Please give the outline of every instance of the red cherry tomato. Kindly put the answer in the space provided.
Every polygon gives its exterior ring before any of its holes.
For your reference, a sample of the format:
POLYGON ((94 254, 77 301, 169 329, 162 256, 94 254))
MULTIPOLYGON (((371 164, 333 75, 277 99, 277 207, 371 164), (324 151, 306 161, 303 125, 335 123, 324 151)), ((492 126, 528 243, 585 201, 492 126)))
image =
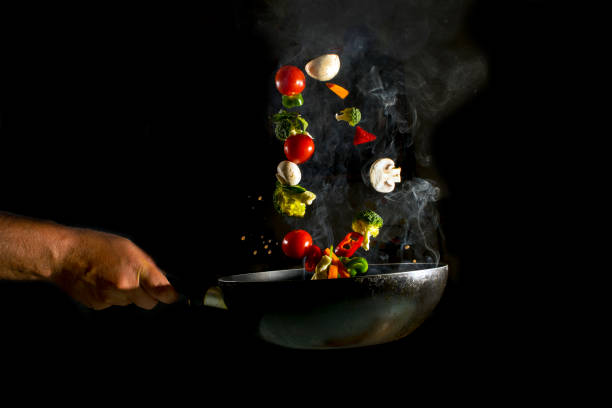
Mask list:
POLYGON ((305 77, 301 70, 294 66, 288 65, 280 68, 275 75, 275 81, 278 91, 283 95, 296 95, 301 93, 305 87, 305 77))
POLYGON ((313 139, 309 136, 305 134, 296 134, 287 138, 284 143, 284 151, 288 160, 296 164, 304 163, 306 161, 313 155, 315 148, 313 139))
POLYGON ((318 246, 313 244, 307 255, 304 266, 305 270, 309 272, 313 272, 318 264, 322 257, 322 250, 318 246))
POLYGON ((282 242, 282 249, 285 254, 289 257, 297 259, 300 259, 306 256, 310 251, 312 244, 312 239, 311 235, 307 232, 303 230, 294 230, 285 235, 282 242))

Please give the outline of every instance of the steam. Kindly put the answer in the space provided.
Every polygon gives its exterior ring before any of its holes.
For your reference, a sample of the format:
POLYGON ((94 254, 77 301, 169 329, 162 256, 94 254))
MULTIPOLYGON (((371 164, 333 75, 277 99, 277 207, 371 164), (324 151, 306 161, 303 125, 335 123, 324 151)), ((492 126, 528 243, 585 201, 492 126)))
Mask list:
MULTIPOLYGON (((478 89, 486 75, 486 61, 462 36, 461 27, 468 2, 460 1, 300 1, 269 2, 269 7, 258 16, 258 28, 267 40, 278 66, 295 65, 302 69, 309 60, 326 53, 338 53, 341 59, 340 73, 331 81, 348 89, 351 94, 344 100, 339 99, 322 83, 307 77, 307 86, 303 93, 305 104, 297 110, 309 121, 308 131, 315 139, 315 155, 301 166, 302 186, 316 194, 318 198, 307 209, 305 219, 283 218, 290 228, 308 229, 317 245, 324 247, 337 244, 351 228, 353 214, 364 209, 371 209, 383 216, 384 224, 367 255, 370 262, 391 262, 412 261, 438 263, 440 258, 438 247, 439 219, 435 204, 443 192, 436 181, 419 173, 422 169, 433 166, 430 150, 431 134, 439 121, 478 89), (369 166, 380 157, 390 157, 402 171, 402 182, 388 195, 373 190, 369 184, 369 166), (362 112, 361 127, 377 136, 375 141, 357 146, 352 144, 355 129, 334 119, 334 114, 349 106, 357 106, 362 112)), ((270 85, 269 116, 282 109, 279 93, 270 85)), ((274 72, 270 72, 269 84, 274 84, 274 72)))

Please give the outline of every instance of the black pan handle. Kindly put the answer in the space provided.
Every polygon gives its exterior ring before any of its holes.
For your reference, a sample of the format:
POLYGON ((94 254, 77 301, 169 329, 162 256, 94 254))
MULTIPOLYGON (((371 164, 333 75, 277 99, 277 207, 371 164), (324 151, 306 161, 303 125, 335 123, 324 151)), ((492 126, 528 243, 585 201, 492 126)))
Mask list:
POLYGON ((191 306, 208 306, 227 310, 222 291, 219 286, 211 286, 203 292, 201 288, 190 285, 185 279, 176 275, 165 273, 166 276, 171 284, 179 294, 179 302, 184 302, 191 306))

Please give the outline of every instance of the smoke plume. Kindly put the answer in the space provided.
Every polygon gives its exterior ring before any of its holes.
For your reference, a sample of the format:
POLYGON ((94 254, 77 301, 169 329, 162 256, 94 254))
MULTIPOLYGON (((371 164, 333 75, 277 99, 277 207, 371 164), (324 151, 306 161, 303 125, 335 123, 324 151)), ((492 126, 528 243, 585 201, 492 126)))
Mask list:
MULTIPOLYGON (((302 69, 309 60, 326 53, 337 53, 341 60, 340 72, 332 81, 351 91, 344 101, 335 95, 323 84, 309 77, 303 95, 305 104, 297 109, 309 123, 308 131, 315 138, 316 152, 309 161, 301 165, 302 177, 301 185, 318 195, 303 219, 282 218, 292 228, 307 229, 319 247, 335 245, 349 232, 353 215, 363 209, 372 209, 382 216, 385 223, 367 255, 369 262, 389 262, 412 261, 437 263, 440 257, 438 248, 439 220, 435 204, 442 194, 439 181, 422 174, 433 174, 423 170, 434 166, 430 151, 431 133, 442 118, 476 91, 486 76, 486 61, 469 43, 462 32, 462 24, 469 1, 336 1, 299 0, 295 1, 270 1, 257 17, 257 29, 266 39, 278 66, 294 65, 302 69), (402 181, 390 194, 376 192, 369 184, 369 167, 374 160, 389 156, 402 170, 402 181), (337 122, 333 114, 353 105, 362 111, 361 127, 377 136, 376 141, 356 146, 352 144, 355 129, 344 122, 337 122)), ((282 108, 280 96, 273 85, 275 69, 267 79, 270 84, 268 115, 272 115, 282 108)))

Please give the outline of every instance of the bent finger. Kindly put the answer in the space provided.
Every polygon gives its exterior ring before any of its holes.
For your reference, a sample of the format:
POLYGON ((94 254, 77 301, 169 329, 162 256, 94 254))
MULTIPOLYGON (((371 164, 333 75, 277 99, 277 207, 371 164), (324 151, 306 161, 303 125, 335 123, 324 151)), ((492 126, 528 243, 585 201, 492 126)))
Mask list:
POLYGON ((153 265, 151 265, 142 271, 140 277, 140 285, 150 296, 164 303, 169 304, 177 301, 179 297, 178 293, 170 283, 164 273, 160 269, 153 265))
POLYGON ((127 291, 127 298, 138 307, 149 310, 153 309, 157 304, 158 300, 151 296, 144 290, 140 287, 127 291))

